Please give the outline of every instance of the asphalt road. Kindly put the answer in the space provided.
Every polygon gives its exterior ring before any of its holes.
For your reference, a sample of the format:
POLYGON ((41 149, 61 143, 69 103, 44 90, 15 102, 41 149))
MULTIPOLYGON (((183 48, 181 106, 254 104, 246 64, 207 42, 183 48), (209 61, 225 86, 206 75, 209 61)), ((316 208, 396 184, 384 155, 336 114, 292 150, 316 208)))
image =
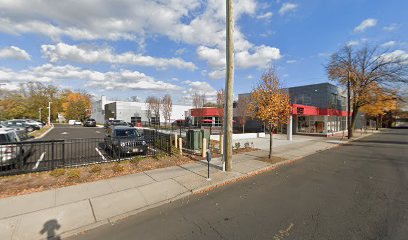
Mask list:
POLYGON ((84 127, 81 125, 74 125, 74 126, 63 124, 55 124, 53 129, 45 136, 40 140, 46 140, 67 139, 75 139, 82 138, 80 139, 99 138, 104 138, 105 129, 104 128, 94 127, 84 127))
POLYGON ((143 239, 147 240, 162 239, 270 239, 274 240, 299 239, 408 239, 408 129, 388 131, 361 139, 350 144, 312 155, 291 165, 242 181, 215 190, 203 195, 197 195, 179 200, 125 219, 112 225, 106 225, 77 236, 71 239, 101 240, 108 239, 143 239))

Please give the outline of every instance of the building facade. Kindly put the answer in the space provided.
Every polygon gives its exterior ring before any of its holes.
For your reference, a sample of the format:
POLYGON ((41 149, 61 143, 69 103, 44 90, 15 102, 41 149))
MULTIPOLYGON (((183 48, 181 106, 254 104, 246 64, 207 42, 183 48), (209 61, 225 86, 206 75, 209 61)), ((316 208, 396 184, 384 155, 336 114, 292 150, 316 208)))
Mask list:
MULTIPOLYGON (((146 112, 146 104, 142 102, 113 101, 108 101, 104 95, 100 100, 93 102, 93 110, 91 116, 93 118, 99 123, 103 124, 106 120, 113 119, 122 120, 128 122, 136 123, 140 123, 149 122, 146 112)), ((171 114, 170 118, 170 122, 180 119, 184 119, 189 116, 189 112, 190 106, 180 105, 173 105, 171 114)), ((150 121, 151 123, 166 122, 162 115, 158 116, 154 116, 154 113, 150 121)))
MULTIPOLYGON (((328 83, 319 83, 321 84, 316 84, 287 88, 291 100, 292 110, 292 132, 295 134, 307 134, 326 135, 347 130, 347 100, 345 91, 335 85, 328 83)), ((249 120, 245 125, 245 129, 262 129, 262 123, 255 120, 249 120)), ((364 117, 360 114, 357 119, 355 127, 360 129, 364 124, 364 117)), ((244 94, 239 94, 238 98, 251 96, 249 92, 244 94)), ((286 132, 286 126, 279 126, 281 132, 286 132)))

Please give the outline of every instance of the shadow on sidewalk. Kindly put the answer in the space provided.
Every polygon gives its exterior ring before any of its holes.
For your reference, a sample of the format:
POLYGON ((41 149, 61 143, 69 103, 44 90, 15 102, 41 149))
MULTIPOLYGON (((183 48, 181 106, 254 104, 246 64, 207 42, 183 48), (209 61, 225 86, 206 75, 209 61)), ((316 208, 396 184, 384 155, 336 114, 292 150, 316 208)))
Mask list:
POLYGON ((51 219, 53 220, 50 220, 45 223, 44 222, 43 228, 40 232, 41 236, 42 235, 46 233, 47 235, 46 239, 60 240, 61 239, 60 236, 57 235, 56 231, 60 229, 61 226, 56 219, 51 219))

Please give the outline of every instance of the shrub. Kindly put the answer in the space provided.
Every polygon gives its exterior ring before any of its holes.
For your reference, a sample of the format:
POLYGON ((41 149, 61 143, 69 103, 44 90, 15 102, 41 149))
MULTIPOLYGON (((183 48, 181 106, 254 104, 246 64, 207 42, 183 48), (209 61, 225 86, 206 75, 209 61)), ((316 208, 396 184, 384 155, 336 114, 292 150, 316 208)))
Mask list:
POLYGON ((139 163, 143 158, 141 156, 137 156, 133 158, 129 161, 131 164, 138 165, 139 163))
POLYGON ((248 142, 247 141, 244 145, 244 148, 249 148, 250 147, 250 143, 248 142))
POLYGON ((102 168, 100 165, 94 165, 89 169, 89 173, 97 173, 101 172, 102 168))
POLYGON ((65 173, 65 169, 56 169, 50 172, 50 176, 57 177, 63 176, 65 173))
POLYGON ((123 172, 124 170, 124 166, 123 166, 118 163, 117 163, 115 164, 114 164, 112 168, 113 172, 117 173, 119 172, 123 172))
POLYGON ((235 148, 238 149, 242 146, 241 145, 240 142, 236 142, 235 144, 235 148))
POLYGON ((67 178, 70 180, 76 180, 80 179, 81 175, 81 173, 79 169, 71 169, 67 171, 67 178))

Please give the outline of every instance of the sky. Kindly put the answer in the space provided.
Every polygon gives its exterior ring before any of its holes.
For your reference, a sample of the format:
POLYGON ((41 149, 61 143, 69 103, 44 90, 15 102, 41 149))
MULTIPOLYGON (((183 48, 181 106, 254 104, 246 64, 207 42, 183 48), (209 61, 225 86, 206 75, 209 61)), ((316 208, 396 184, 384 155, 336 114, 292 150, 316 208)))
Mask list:
MULTIPOLYGON (((0 0, 0 83, 7 83, 2 88, 17 89, 20 83, 36 81, 74 90, 85 90, 97 98, 104 94, 110 99, 125 100, 135 95, 142 101, 149 95, 160 96, 171 94, 175 103, 189 104, 193 93, 205 94, 209 101, 216 99, 216 91, 225 86, 225 8, 225 1, 219 0, 61 0, 0 0)), ((285 88, 329 81, 324 67, 328 62, 330 55, 345 45, 361 46, 365 44, 378 45, 382 48, 397 52, 408 59, 408 13, 408 0, 292 0, 234 0, 235 20, 235 72, 234 95, 252 91, 264 71, 271 65, 275 66, 285 88)))

